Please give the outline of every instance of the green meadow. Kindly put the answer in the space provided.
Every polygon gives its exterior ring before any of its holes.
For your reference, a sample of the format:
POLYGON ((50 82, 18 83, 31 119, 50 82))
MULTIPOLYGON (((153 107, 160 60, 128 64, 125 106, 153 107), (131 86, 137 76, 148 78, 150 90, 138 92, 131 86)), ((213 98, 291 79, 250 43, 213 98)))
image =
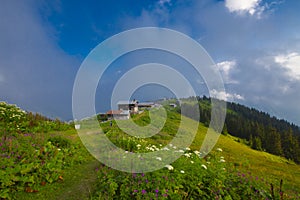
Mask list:
MULTIPOLYGON (((12 129, 8 131, 1 123, 2 133, 1 137, 0 186, 0 199, 300 199, 300 166, 289 160, 260 151, 253 150, 240 139, 229 135, 220 135, 219 139, 213 150, 202 158, 200 150, 204 138, 207 132, 207 127, 200 123, 198 129, 191 145, 179 148, 180 144, 174 144, 170 141, 176 136, 180 122, 184 120, 185 124, 181 127, 181 131, 192 136, 192 127, 197 126, 197 122, 186 117, 182 117, 172 109, 167 109, 167 119, 161 130, 156 134, 148 138, 138 138, 130 136, 118 127, 115 121, 110 126, 110 121, 100 123, 101 129, 88 121, 85 122, 85 129, 80 129, 82 133, 95 133, 99 139, 106 137, 117 146, 126 151, 122 158, 126 159, 129 154, 138 153, 162 152, 162 156, 153 158, 158 163, 168 158, 163 156, 164 152, 180 157, 175 161, 155 171, 146 173, 124 172, 108 167, 98 161, 90 154, 82 143, 76 131, 72 128, 64 128, 53 130, 57 121, 48 122, 49 130, 26 133, 12 129)), ((151 121, 148 110, 132 117, 133 121, 141 127, 149 125, 151 121)), ((131 127, 128 121, 120 121, 122 127, 127 127, 127 132, 131 127)), ((25 118, 19 120, 20 126, 25 129, 25 118)), ((12 122, 6 121, 6 127, 12 122)), ((45 123, 41 123, 45 129, 45 123)))

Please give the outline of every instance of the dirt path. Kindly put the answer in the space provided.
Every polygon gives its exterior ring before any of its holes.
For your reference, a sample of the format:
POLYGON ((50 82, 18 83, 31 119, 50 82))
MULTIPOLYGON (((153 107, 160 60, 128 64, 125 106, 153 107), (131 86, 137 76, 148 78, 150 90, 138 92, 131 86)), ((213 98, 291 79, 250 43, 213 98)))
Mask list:
POLYGON ((73 173, 73 176, 72 174, 68 174, 68 178, 62 185, 63 189, 61 190, 64 192, 59 192, 59 195, 54 199, 61 200, 81 200, 90 199, 92 192, 95 188, 96 181, 97 177, 95 170, 96 167, 99 166, 99 162, 96 160, 94 160, 89 163, 82 165, 78 166, 78 171, 72 171, 68 173, 73 173))
POLYGON ((97 176, 95 170, 100 164, 97 160, 91 159, 90 161, 76 166, 72 168, 66 170, 63 176, 64 180, 52 184, 48 184, 41 188, 38 192, 34 193, 26 193, 24 192, 16 193, 13 199, 22 200, 89 200, 96 186, 97 176))

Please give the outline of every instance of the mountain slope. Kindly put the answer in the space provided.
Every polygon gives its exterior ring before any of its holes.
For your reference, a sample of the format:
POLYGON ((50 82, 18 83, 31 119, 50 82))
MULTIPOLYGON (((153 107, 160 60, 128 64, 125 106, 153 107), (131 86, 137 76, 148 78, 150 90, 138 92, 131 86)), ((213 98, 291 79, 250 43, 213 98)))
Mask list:
MULTIPOLYGON (((269 114, 239 104, 227 102, 227 113, 223 131, 224 135, 228 133, 239 138, 247 140, 248 144, 254 149, 271 153, 275 155, 283 156, 296 162, 296 163, 300 163, 300 129, 299 127, 284 120, 280 120, 275 117, 271 117, 269 114)), ((198 105, 191 105, 191 100, 195 101, 195 97, 184 99, 181 101, 187 109, 191 111, 187 116, 194 119, 193 112, 197 107, 200 109, 200 121, 207 126, 210 122, 211 104, 211 99, 204 96, 203 98, 197 97, 198 105)), ((180 112, 180 108, 178 105, 177 111, 180 112)))
MULTIPOLYGON (((254 181, 262 181, 267 189, 270 190, 270 184, 279 186, 281 178, 283 181, 283 191, 284 191, 292 196, 297 196, 300 191, 300 166, 291 161, 279 156, 273 155, 266 152, 254 150, 245 144, 241 142, 242 140, 229 134, 227 135, 220 135, 219 139, 213 151, 214 153, 218 147, 223 150, 222 154, 227 162, 227 167, 234 169, 238 171, 254 181)), ((139 151, 136 147, 137 144, 147 145, 151 145, 153 144, 157 146, 161 145, 163 146, 168 145, 172 138, 175 137, 176 129, 180 122, 181 116, 172 109, 167 108, 168 118, 162 130, 156 135, 142 141, 138 140, 129 140, 130 137, 121 130, 114 124, 110 127, 109 123, 103 123, 101 126, 108 137, 120 147, 129 151, 139 151), (128 145, 129 141, 133 144, 128 145), (126 142, 120 142, 122 140, 126 142)), ((199 151, 207 131, 207 127, 200 123, 198 129, 197 135, 195 137, 193 142, 190 147, 192 151, 199 151)), ((147 112, 145 112, 132 118, 138 124, 142 124, 146 121, 150 122, 147 112)), ((183 117, 188 122, 183 128, 188 134, 191 130, 190 127, 194 126, 197 122, 191 119, 183 117)))
MULTIPOLYGON (((174 108, 166 107, 167 119, 162 129, 156 134, 151 137, 142 139, 131 136, 121 130, 114 120, 111 126, 109 121, 100 124, 101 130, 93 124, 89 127, 89 121, 83 122, 87 125, 83 131, 88 134, 95 132, 105 134, 97 134, 97 138, 107 137, 120 148, 132 152, 140 152, 149 153, 153 151, 161 151, 164 147, 175 153, 184 152, 181 157, 169 166, 152 172, 141 174, 121 172, 97 163, 87 155, 81 144, 74 144, 70 141, 69 146, 64 149, 61 147, 51 146, 53 153, 62 152, 68 152, 64 161, 76 160, 77 164, 64 168, 58 175, 65 171, 62 183, 59 178, 57 183, 47 182, 46 186, 40 185, 40 181, 44 184, 43 178, 46 171, 37 172, 33 169, 25 172, 11 171, 13 175, 12 180, 16 181, 15 176, 27 177, 27 173, 41 178, 32 183, 24 182, 25 186, 30 185, 34 189, 41 191, 33 194, 26 186, 25 192, 15 194, 18 199, 34 199, 40 195, 45 199, 53 199, 53 191, 60 190, 56 192, 61 195, 65 192, 77 194, 77 189, 83 185, 76 185, 80 180, 72 181, 68 174, 76 173, 77 177, 83 177, 86 172, 81 170, 85 165, 95 167, 97 179, 92 181, 93 185, 93 191, 88 192, 89 199, 142 199, 155 198, 164 199, 168 198, 176 199, 278 199, 282 196, 286 199, 295 199, 300 197, 300 166, 282 157, 273 155, 262 151, 253 150, 240 139, 229 135, 220 135, 219 139, 213 150, 204 158, 199 158, 199 150, 208 129, 200 122, 195 138, 189 148, 178 148, 180 144, 170 144, 171 140, 176 137, 178 128, 182 120, 186 122, 182 127, 183 133, 192 135, 193 127, 198 125, 196 121, 178 114, 174 108), (89 164, 82 161, 82 157, 88 157, 87 162, 92 162, 89 164), (282 188, 280 181, 283 180, 282 188)), ((54 142, 52 134, 39 133, 33 134, 20 134, 6 131, 6 139, 1 138, 7 148, 2 153, 9 155, 3 160, 3 165, 9 164, 13 154, 17 149, 11 145, 11 141, 22 143, 22 148, 18 147, 18 153, 22 150, 22 156, 27 158, 25 163, 16 159, 11 168, 30 166, 33 164, 45 166, 39 159, 30 160, 33 152, 44 152, 44 145, 50 145, 49 139, 54 142), (31 145, 33 141, 39 148, 31 145), (27 150, 31 147, 32 151, 27 150)), ((147 110, 140 114, 132 116, 133 121, 140 126, 146 127, 151 121, 152 117, 147 110)), ((61 142, 71 138, 78 138, 76 132, 70 130, 54 134, 59 134, 61 142)), ((52 162, 55 156, 45 160, 46 164, 51 161, 51 168, 60 169, 60 162, 52 162)), ((130 121, 125 120, 120 123, 126 127, 126 131, 130 130, 130 121)), ((6 184, 4 190, 16 192, 15 186, 10 186, 6 184)), ((6 170, 0 170, 4 178, 11 174, 6 170)), ((13 192, 2 193, 2 198, 5 198, 13 192)), ((76 195, 68 196, 69 199, 77 199, 76 195)), ((166 159, 162 156, 157 161, 166 159)), ((92 177, 94 172, 89 173, 92 177)))

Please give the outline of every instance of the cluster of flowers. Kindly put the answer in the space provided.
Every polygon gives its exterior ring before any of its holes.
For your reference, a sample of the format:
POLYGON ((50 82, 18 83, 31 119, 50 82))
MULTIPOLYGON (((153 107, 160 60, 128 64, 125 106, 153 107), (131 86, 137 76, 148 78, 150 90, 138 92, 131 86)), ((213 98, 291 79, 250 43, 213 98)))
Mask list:
MULTIPOLYGON (((169 151, 173 149, 174 149, 174 152, 181 153, 187 158, 191 158, 193 154, 193 153, 198 156, 201 157, 202 153, 201 152, 196 150, 192 153, 190 148, 188 147, 187 147, 183 149, 178 149, 175 145, 171 144, 169 144, 169 145, 162 148, 161 149, 157 147, 154 145, 150 145, 146 147, 146 150, 153 152, 156 151, 161 151, 161 150, 165 151, 169 151), (177 149, 179 150, 176 150, 177 149)), ((168 164, 164 167, 171 171, 175 169, 174 168, 172 165, 168 164)), ((209 168, 206 166, 210 164, 209 160, 208 162, 207 160, 207 165, 201 163, 201 167, 206 170, 209 168)), ((219 161, 220 163, 224 163, 226 162, 224 158, 224 156, 220 156, 220 160, 219 161)), ((161 161, 163 160, 162 157, 156 156, 155 159, 161 161)), ((220 152, 224 152, 223 151, 221 148, 217 148, 216 151, 220 152)), ((185 171, 183 170, 179 170, 180 173, 185 173, 185 171)), ((189 163, 194 164, 194 161, 192 160, 189 161, 191 162, 189 163)), ((162 143, 158 146, 162 147, 162 143)), ((142 146, 138 144, 137 146, 139 147, 142 146)), ((227 169, 223 168, 221 169, 225 170, 227 169)))

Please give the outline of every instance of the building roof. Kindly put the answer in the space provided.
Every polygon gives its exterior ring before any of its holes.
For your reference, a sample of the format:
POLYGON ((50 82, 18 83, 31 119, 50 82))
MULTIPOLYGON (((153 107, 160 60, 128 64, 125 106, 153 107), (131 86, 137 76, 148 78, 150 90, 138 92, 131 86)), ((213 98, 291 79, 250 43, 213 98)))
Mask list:
POLYGON ((118 101, 118 103, 116 104, 121 105, 126 105, 139 103, 136 101, 125 101, 121 100, 123 101, 118 101))
POLYGON ((141 102, 137 105, 142 106, 150 106, 154 105, 154 102, 141 102))
POLYGON ((120 110, 110 110, 106 112, 106 114, 111 115, 117 114, 121 114, 123 112, 120 110))
POLYGON ((130 114, 129 111, 125 110, 110 110, 106 112, 106 114, 111 115, 129 115, 130 114))

